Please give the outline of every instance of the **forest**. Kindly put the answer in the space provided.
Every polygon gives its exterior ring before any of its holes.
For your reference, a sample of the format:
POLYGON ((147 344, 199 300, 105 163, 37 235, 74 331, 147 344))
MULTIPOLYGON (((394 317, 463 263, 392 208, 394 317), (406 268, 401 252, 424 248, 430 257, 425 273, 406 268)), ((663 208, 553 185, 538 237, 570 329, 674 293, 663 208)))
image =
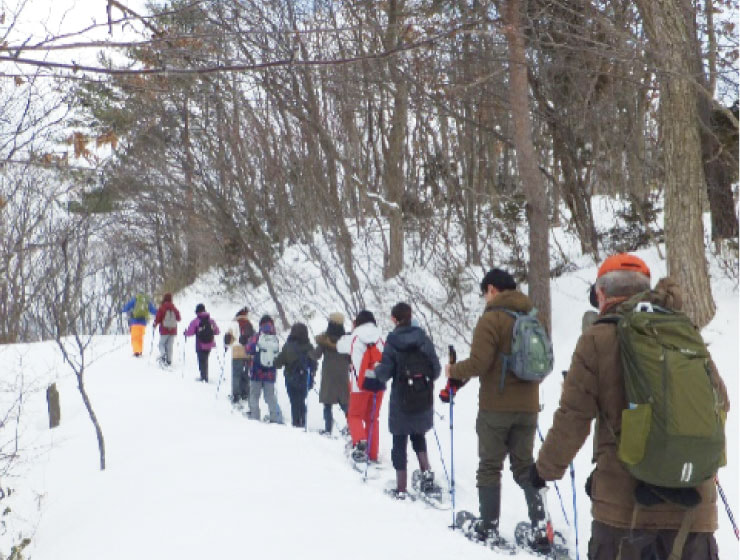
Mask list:
POLYGON ((737 279, 738 249, 738 48, 735 0, 463 0, 268 0, 176 0, 139 6, 116 0, 99 1, 92 24, 62 26, 39 37, 24 33, 34 2, 4 3, 0 31, 0 343, 31 341, 78 333, 106 333, 117 329, 116 317, 122 301, 138 288, 156 295, 187 286, 206 270, 219 269, 225 287, 266 285, 283 325, 290 323, 273 280, 273 265, 291 244, 304 243, 327 280, 351 295, 341 303, 349 314, 365 306, 360 280, 369 268, 382 269, 385 281, 402 278, 405 262, 432 263, 454 301, 466 267, 504 266, 526 284, 544 322, 550 325, 550 280, 572 267, 552 239, 552 227, 563 227, 577 237, 582 253, 597 262, 610 253, 654 245, 663 250, 669 271, 690 294, 686 312, 701 327, 715 315, 706 255, 717 254, 727 274, 737 279), (359 263, 353 245, 369 230, 382 235, 382 260, 359 263), (615 205, 619 219, 609 228, 596 228, 593 206, 597 200, 615 205), (333 249, 329 255, 314 249, 317 235, 333 249), (459 233, 464 255, 448 251, 459 233))

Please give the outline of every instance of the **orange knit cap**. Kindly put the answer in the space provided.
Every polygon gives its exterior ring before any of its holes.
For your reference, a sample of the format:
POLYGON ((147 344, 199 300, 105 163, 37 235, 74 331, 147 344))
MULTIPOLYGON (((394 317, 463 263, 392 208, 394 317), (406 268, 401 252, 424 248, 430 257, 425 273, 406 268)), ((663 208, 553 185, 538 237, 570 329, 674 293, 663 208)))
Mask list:
POLYGON ((597 279, 609 272, 620 270, 639 272, 650 278, 651 275, 650 270, 644 261, 638 257, 627 253, 621 253, 611 256, 604 260, 599 269, 597 275, 597 279))

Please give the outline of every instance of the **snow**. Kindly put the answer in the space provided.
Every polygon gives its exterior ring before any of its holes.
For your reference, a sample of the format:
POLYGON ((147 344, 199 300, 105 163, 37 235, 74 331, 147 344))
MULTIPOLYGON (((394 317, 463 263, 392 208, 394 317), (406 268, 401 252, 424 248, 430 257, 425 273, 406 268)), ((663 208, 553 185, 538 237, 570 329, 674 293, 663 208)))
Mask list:
MULTIPOLYGON (((22 462, 15 465, 13 478, 0 479, 0 486, 16 490, 0 503, 15 515, 0 536, 0 551, 21 532, 32 539, 26 554, 34 560, 161 558, 345 558, 394 558, 410 554, 430 559, 455 557, 495 559, 496 555, 450 531, 451 512, 431 509, 420 503, 397 503, 380 491, 394 479, 387 428, 387 401, 381 411, 381 461, 385 466, 379 479, 362 482, 362 476, 347 466, 343 438, 328 439, 310 431, 247 420, 229 405, 230 359, 220 345, 210 356, 210 384, 194 383, 198 372, 191 338, 185 347, 178 339, 172 372, 155 366, 156 344, 148 327, 143 358, 132 357, 127 335, 95 337, 85 380, 105 436, 108 468, 99 471, 96 437, 71 375, 52 342, 2 346, 0 351, 7 373, 3 399, 22 381, 27 390, 20 425, 22 462), (49 431, 44 392, 48 379, 57 381, 63 417, 59 427, 49 431), (219 388, 222 366, 227 370, 219 388)), ((738 298, 736 285, 713 269, 713 289, 719 312, 704 333, 736 406, 728 419, 728 466, 718 473, 733 508, 738 511, 738 370, 738 298)), ((570 355, 579 334, 581 314, 588 309, 586 290, 597 269, 582 258, 579 269, 552 280, 555 373, 543 383, 540 425, 545 434, 557 405, 562 380, 558 372, 568 368, 570 355)), ((477 413, 477 381, 471 382, 458 396, 454 413, 457 508, 477 511, 475 418, 477 413)), ((218 293, 218 275, 210 272, 174 298, 186 322, 202 300, 223 330, 247 298, 254 322, 272 307, 260 289, 246 296, 218 293)), ((314 334, 324 328, 327 314, 339 308, 337 296, 328 292, 299 248, 289 248, 279 265, 310 279, 283 302, 292 320, 304 313, 314 334)), ((590 438, 575 459, 581 558, 585 559, 591 518, 583 484, 592 467, 590 438)), ((436 432, 444 454, 440 457, 434 431, 427 434, 427 445, 438 480, 445 486, 444 470, 450 468, 448 407, 437 402, 436 432)), ((503 480, 501 534, 512 539, 515 525, 527 516, 522 493, 506 469, 503 480)), ((722 558, 738 557, 738 546, 721 503, 717 536, 722 558)), ((368 296, 384 329, 390 328, 385 313, 399 293, 391 283, 387 293, 368 296)), ((431 316, 428 322, 441 357, 455 334, 431 316)), ((566 525, 556 493, 551 490, 547 499, 554 523, 574 544, 575 538, 566 525)), ((324 424, 316 392, 308 396, 308 427, 315 431, 324 424)), ((665 265, 654 249, 638 252, 651 266, 654 281, 665 273, 665 265)), ((573 522, 571 484, 567 477, 558 483, 568 517, 573 522)), ((416 268, 414 283, 434 292, 438 281, 416 268)), ((289 406, 281 373, 277 385, 280 406, 289 420, 289 406)), ((470 293, 471 324, 479 313, 480 300, 470 293)), ((459 358, 468 355, 462 332, 455 341, 459 358)), ((409 471, 417 467, 409 448, 409 471)), ((338 427, 345 424, 335 406, 338 427)), ((531 558, 522 551, 516 558, 531 558)))

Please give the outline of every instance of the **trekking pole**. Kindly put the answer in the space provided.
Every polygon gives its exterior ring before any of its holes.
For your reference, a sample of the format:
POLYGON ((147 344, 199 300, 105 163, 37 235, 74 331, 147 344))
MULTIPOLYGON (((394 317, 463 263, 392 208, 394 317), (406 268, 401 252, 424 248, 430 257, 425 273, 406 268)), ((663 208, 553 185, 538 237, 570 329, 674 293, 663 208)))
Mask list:
POLYGON ((373 391, 373 403, 371 415, 370 419, 370 423, 368 435, 367 452, 365 472, 364 471, 363 483, 367 480, 370 458, 370 453, 372 441, 373 432, 373 428, 375 419, 377 402, 377 393, 373 391))
POLYGON ((181 375, 181 379, 184 379, 184 375, 186 364, 186 339, 184 336, 183 340, 182 349, 182 356, 181 375))
MULTIPOLYGON (((554 486, 561 506, 561 510, 565 519, 566 525, 570 527, 570 525, 563 501, 557 482, 553 481, 554 486)), ((541 443, 544 443, 544 439, 538 423, 537 426, 537 432, 539 436, 541 443)), ((570 466, 572 473, 573 478, 574 476, 573 465, 571 461, 570 466)), ((575 485, 574 487, 574 504, 575 502, 575 485)))
MULTIPOLYGON (((451 386, 449 394, 450 413, 449 411, 450 428, 450 492, 452 507, 452 523, 450 529, 456 530, 455 493, 454 462, 454 396, 455 390, 451 386)), ((449 345, 449 362, 451 365, 456 363, 456 352, 453 345, 449 345)))
POLYGON ((719 481, 718 476, 715 476, 715 483, 718 489, 718 491, 724 504, 726 511, 733 528, 736 538, 740 541, 740 533, 733 514, 724 491, 719 481))
POLYGON ((574 522, 573 524, 575 532, 576 548, 576 560, 580 560, 579 551, 579 533, 578 526, 577 507, 576 490, 575 471, 573 462, 571 462, 569 466, 571 481, 572 489, 573 511, 574 522))
POLYGON ((445 476, 448 484, 448 488, 450 488, 450 479, 443 456, 443 453, 436 429, 436 428, 433 424, 433 430, 438 447, 440 455, 440 459, 442 464, 445 476))
POLYGON ((151 359, 153 354, 154 342, 155 337, 156 333, 156 328, 152 327, 152 335, 151 339, 150 350, 148 360, 151 364, 151 359))
POLYGON ((220 389, 220 385, 224 376, 225 370, 225 365, 226 361, 225 358, 226 354, 228 351, 228 346, 224 346, 224 351, 223 358, 221 362, 221 370, 218 383, 217 385, 216 398, 218 398, 218 394, 220 389))
POLYGON ((307 406, 308 396, 310 393, 310 389, 311 375, 310 370, 307 374, 307 381, 306 386, 307 392, 306 396, 304 400, 304 430, 307 434, 307 412, 308 408, 307 406))

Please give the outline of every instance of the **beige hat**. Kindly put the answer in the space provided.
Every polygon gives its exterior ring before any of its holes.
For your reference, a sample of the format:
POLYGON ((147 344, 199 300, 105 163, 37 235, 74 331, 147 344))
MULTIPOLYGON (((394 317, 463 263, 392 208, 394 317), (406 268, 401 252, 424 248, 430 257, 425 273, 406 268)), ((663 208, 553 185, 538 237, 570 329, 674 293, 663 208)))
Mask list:
POLYGON ((343 314, 339 312, 334 312, 329 315, 329 321, 336 324, 343 325, 345 320, 345 318, 343 314))

